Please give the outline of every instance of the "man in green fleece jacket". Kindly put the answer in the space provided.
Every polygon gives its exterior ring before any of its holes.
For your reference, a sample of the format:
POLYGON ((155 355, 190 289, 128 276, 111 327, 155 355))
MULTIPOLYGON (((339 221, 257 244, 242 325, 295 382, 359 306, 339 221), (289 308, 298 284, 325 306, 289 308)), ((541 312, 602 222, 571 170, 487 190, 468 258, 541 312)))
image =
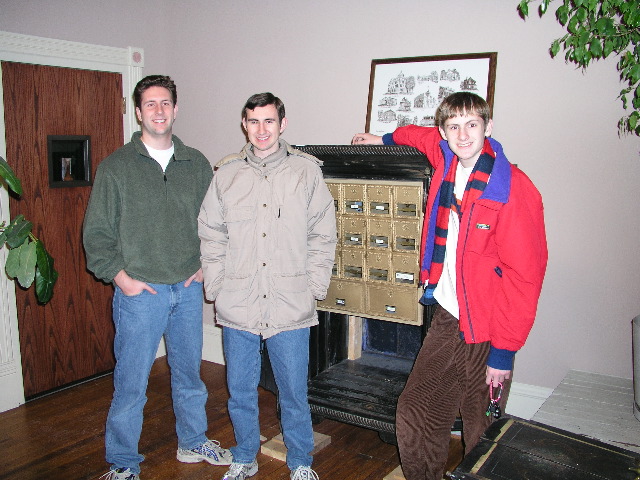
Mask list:
POLYGON ((140 464, 144 457, 138 452, 148 378, 160 340, 164 334, 171 371, 172 394, 178 441, 177 460, 188 463, 204 461, 217 465, 231 464, 231 453, 205 436, 207 425, 205 406, 208 394, 200 375, 203 327, 202 323, 203 277, 200 261, 200 242, 197 229, 198 212, 213 175, 211 164, 198 150, 185 146, 171 131, 178 110, 176 86, 168 76, 153 75, 142 79, 135 88, 134 97, 137 115, 142 131, 134 133, 131 141, 106 158, 98 167, 84 223, 84 242, 88 267, 100 280, 114 283, 113 318, 115 329, 114 351, 116 358, 114 377, 114 393, 106 424, 106 460, 112 465, 106 476, 107 480, 139 480, 140 464))

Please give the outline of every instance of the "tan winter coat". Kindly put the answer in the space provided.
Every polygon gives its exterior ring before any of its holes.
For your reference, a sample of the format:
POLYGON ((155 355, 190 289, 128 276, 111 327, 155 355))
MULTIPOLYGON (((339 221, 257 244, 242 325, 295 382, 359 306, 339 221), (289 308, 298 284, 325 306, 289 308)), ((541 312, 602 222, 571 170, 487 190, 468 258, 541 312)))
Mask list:
POLYGON ((206 297, 215 302, 216 320, 218 324, 269 337, 283 331, 307 327, 318 324, 315 300, 325 299, 334 260, 336 240, 336 219, 333 199, 324 181, 318 159, 295 149, 280 138, 280 150, 263 160, 253 155, 250 143, 238 154, 229 156, 218 163, 216 172, 203 202, 199 216, 199 230, 206 297))

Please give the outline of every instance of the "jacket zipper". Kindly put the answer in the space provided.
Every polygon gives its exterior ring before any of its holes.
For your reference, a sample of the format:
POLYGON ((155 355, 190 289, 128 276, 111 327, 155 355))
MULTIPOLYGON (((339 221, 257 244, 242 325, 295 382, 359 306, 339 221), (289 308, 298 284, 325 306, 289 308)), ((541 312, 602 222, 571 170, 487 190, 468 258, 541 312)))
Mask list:
POLYGON ((468 221, 465 234, 462 254, 461 259, 460 271, 461 281, 463 288, 464 306, 467 313, 467 320, 469 328, 471 335, 471 339, 474 344, 475 342, 475 336, 473 330, 473 326, 471 318, 466 290, 466 286, 464 278, 464 269, 463 271, 464 264, 465 252, 469 233, 470 229, 471 220, 475 206, 475 202, 471 207, 468 218, 468 221))

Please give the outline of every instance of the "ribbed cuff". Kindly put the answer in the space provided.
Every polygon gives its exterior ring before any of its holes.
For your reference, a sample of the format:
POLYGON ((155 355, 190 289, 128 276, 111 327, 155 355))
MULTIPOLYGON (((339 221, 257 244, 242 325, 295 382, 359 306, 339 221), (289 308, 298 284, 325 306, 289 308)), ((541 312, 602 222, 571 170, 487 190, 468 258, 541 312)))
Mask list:
POLYGON ((382 136, 383 144, 386 145, 396 145, 396 144, 393 139, 393 134, 391 133, 387 133, 382 136))
POLYGON ((487 365, 492 368, 500 370, 513 370, 513 363, 516 351, 507 350, 503 349, 499 349, 491 345, 490 350, 488 357, 487 365))

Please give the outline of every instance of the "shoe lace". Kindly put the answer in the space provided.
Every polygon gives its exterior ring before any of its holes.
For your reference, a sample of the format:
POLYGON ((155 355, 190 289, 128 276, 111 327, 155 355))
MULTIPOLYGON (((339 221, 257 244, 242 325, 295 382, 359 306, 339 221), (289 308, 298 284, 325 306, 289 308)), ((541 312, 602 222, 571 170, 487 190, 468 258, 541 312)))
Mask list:
MULTIPOLYGON (((121 472, 119 472, 115 470, 109 470, 104 474, 99 477, 98 480, 113 480, 116 476, 117 474, 122 473, 127 473, 127 471, 126 470, 121 472)), ((133 479, 135 478, 135 474, 134 474, 129 471, 129 475, 126 476, 126 479, 133 479)))
POLYGON ((297 468, 294 472, 293 477, 292 475, 291 480, 319 480, 319 477, 316 472, 307 466, 302 466, 297 468))

